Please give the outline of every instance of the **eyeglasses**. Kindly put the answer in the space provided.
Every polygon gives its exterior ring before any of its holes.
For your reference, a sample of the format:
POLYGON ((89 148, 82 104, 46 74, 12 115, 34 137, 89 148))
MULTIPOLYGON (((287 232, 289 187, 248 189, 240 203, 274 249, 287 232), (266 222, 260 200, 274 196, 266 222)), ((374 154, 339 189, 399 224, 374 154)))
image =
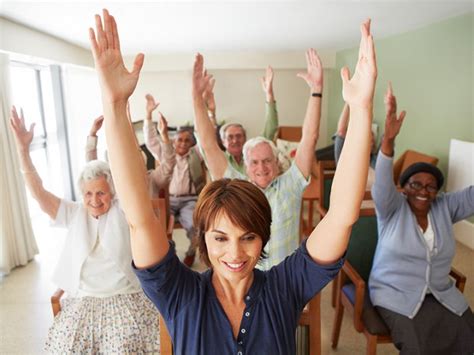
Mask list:
POLYGON ((411 182, 408 184, 410 187, 412 189, 416 191, 420 191, 423 189, 430 193, 433 193, 438 191, 437 187, 432 185, 423 185, 419 182, 418 182, 414 181, 416 182, 411 182))

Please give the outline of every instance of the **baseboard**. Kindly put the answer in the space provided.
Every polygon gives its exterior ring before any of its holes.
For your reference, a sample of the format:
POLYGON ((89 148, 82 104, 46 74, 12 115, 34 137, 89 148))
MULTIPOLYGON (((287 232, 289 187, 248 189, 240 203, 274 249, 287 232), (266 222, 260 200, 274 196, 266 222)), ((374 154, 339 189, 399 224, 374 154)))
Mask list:
POLYGON ((472 250, 474 250, 474 224, 464 220, 454 224, 454 231, 455 239, 459 242, 463 244, 472 250))

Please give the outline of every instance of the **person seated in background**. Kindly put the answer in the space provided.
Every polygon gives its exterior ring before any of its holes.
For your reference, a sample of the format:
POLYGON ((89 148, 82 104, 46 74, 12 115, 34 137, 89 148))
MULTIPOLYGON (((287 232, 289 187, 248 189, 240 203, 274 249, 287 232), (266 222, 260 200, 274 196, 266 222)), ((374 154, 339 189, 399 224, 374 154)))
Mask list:
MULTIPOLYGON (((161 113, 159 113, 158 130, 160 133, 160 138, 156 137, 159 142, 154 145, 158 147, 154 157, 158 165, 152 170, 147 170, 147 178, 149 190, 149 196, 152 198, 156 198, 160 197, 160 190, 168 188, 176 162, 176 159, 172 142, 169 138, 168 131, 168 125, 166 120, 161 113)), ((96 160, 98 155, 97 152, 98 139, 97 134, 103 123, 103 114, 93 121, 87 140, 85 150, 86 161, 96 160)), ((140 150, 145 163, 146 158, 145 154, 140 150)), ((147 113, 150 117, 149 120, 151 121, 151 111, 149 114, 147 105, 147 113)), ((149 119, 146 119, 144 124, 145 126, 149 119)), ((129 118, 130 116, 129 110, 127 110, 129 118)))
POLYGON ((159 351, 159 315, 153 305, 144 295, 130 265, 132 259, 129 228, 125 217, 116 198, 111 173, 107 163, 96 160, 89 162, 82 171, 78 183, 84 202, 74 202, 59 198, 45 189, 28 152, 34 133, 34 124, 27 130, 24 123, 23 115, 18 116, 15 106, 11 112, 11 124, 20 160, 20 164, 27 188, 40 207, 51 219, 55 226, 67 228, 68 233, 53 276, 53 282, 67 293, 68 297, 61 300, 61 312, 55 318, 49 330, 45 348, 48 353, 150 353, 159 351))
POLYGON ((207 117, 205 103, 202 97, 212 79, 207 73, 203 74, 204 60, 201 54, 196 57, 193 76, 195 121, 195 128, 202 148, 207 158, 206 162, 213 180, 224 178, 237 178, 251 181, 264 192, 272 208, 272 237, 265 250, 269 257, 262 264, 262 269, 268 269, 272 266, 277 264, 296 249, 299 243, 299 221, 302 197, 304 190, 308 184, 315 147, 319 132, 319 126, 321 111, 321 95, 323 83, 323 70, 319 57, 312 48, 306 52, 307 66, 307 72, 298 74, 306 81, 310 90, 307 110, 303 126, 303 133, 301 142, 298 147, 294 161, 290 169, 280 176, 277 157, 278 151, 272 142, 262 137, 257 137, 247 141, 243 149, 243 153, 246 175, 239 172, 230 164, 225 155, 218 147, 214 134, 213 128, 207 117))
MULTIPOLYGON (((245 174, 246 172, 243 155, 243 147, 247 139, 246 129, 240 123, 227 123, 220 127, 219 132, 220 140, 225 149, 225 156, 228 162, 234 169, 240 173, 245 174)), ((273 68, 267 67, 265 76, 261 80, 262 88, 265 93, 266 98, 265 109, 265 124, 262 136, 269 140, 273 140, 278 127, 278 114, 276 108, 276 104, 273 91, 273 68)), ((216 127, 216 117, 215 113, 216 107, 214 92, 215 79, 212 79, 204 91, 203 94, 204 103, 208 110, 208 116, 213 126, 216 127)), ((218 146, 222 144, 217 140, 218 146)))
POLYGON ((390 85, 385 96, 386 114, 385 130, 375 170, 376 175, 372 193, 376 208, 379 236, 368 285, 372 302, 390 330, 394 345, 404 354, 472 354, 474 350, 474 316, 465 298, 455 286, 449 275, 455 251, 455 241, 453 233, 453 224, 474 214, 474 185, 459 191, 447 193, 440 192, 444 180, 442 172, 434 165, 426 163, 416 163, 408 167, 400 176, 400 184, 403 190, 398 193, 393 178, 393 161, 395 140, 398 135, 404 119, 404 114, 397 115, 397 104, 390 85))
MULTIPOLYGON (((367 21, 361 26, 362 38, 359 60, 353 77, 349 80, 349 70, 345 68, 341 71, 344 98, 353 108, 351 122, 339 166, 335 174, 329 211, 300 248, 271 270, 266 272, 255 269, 256 264, 264 255, 265 244, 274 237, 270 236, 273 213, 265 195, 258 186, 247 181, 224 179, 212 182, 203 189, 195 209, 195 222, 202 257, 209 260, 211 268, 202 274, 187 268, 177 258, 173 243, 168 240, 152 210, 152 206, 143 202, 147 195, 143 165, 137 161, 138 154, 132 141, 133 133, 126 116, 126 102, 135 89, 144 60, 143 54, 137 55, 131 73, 124 67, 115 19, 105 9, 103 13, 104 27, 100 17, 96 16, 97 37, 91 28, 90 37, 95 64, 101 87, 109 154, 116 187, 130 225, 134 267, 145 292, 162 314, 172 338, 174 354, 183 354, 296 354, 295 331, 302 311, 307 302, 335 276, 342 265, 352 225, 357 220, 367 174, 373 97, 377 72, 373 42, 367 21)), ((198 54, 195 63, 193 77, 193 92, 196 114, 210 126, 209 136, 215 137, 202 96, 210 78, 203 71, 203 58, 198 54)), ((321 67, 315 51, 308 51, 308 72, 304 75, 314 94, 322 87, 321 67)), ((312 136, 305 139, 315 142, 321 97, 310 96, 308 122, 312 136)), ((314 154, 314 142, 307 147, 308 155, 314 154)), ((215 149, 221 153, 221 161, 226 161, 214 138, 215 149)))
MULTIPOLYGON (((206 182, 206 172, 202 158, 191 130, 187 128, 182 128, 177 131, 173 141, 176 158, 176 163, 174 167, 168 189, 169 190, 170 212, 174 215, 185 230, 190 243, 185 255, 184 262, 187 266, 191 267, 195 261, 196 246, 193 241, 195 232, 192 219, 195 206, 198 196, 206 182)), ((158 105, 151 94, 146 96, 147 102, 147 118, 144 125, 144 133, 146 146, 154 156, 160 156, 161 146, 157 132, 151 123, 151 113, 158 105)))

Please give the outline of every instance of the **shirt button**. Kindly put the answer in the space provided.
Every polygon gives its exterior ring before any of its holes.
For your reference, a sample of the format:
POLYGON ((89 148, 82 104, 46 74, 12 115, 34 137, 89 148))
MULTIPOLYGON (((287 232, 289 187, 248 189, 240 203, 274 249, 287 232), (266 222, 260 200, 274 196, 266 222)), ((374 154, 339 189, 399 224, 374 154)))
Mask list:
POLYGON ((250 315, 250 312, 246 312, 245 315, 247 317, 251 316, 250 315))
POLYGON ((243 334, 247 333, 246 332, 246 329, 242 329, 241 332, 243 334))
POLYGON ((251 297, 250 296, 246 296, 246 299, 247 301, 250 300, 251 297))
POLYGON ((238 344, 241 345, 243 344, 243 341, 239 341, 238 344))

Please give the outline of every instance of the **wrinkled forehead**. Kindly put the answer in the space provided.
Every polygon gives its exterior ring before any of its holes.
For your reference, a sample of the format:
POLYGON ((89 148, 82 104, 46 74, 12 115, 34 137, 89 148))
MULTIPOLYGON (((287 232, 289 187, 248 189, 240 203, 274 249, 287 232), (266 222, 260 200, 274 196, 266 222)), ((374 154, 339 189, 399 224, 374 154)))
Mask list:
POLYGON ((83 192, 92 191, 101 191, 108 192, 110 191, 110 187, 105 176, 100 176, 100 177, 93 179, 85 181, 83 185, 83 192))
POLYGON ((269 144, 265 142, 261 142, 249 150, 248 155, 249 160, 263 160, 272 159, 272 160, 276 159, 272 149, 269 144))
POLYGON ((187 130, 185 130, 178 132, 175 136, 175 140, 182 139, 180 140, 185 140, 187 139, 192 141, 193 139, 192 133, 191 132, 187 130))
POLYGON ((245 133, 242 127, 235 125, 230 125, 225 131, 225 136, 227 137, 231 135, 233 136, 237 135, 241 134, 239 135, 245 136, 245 133))

